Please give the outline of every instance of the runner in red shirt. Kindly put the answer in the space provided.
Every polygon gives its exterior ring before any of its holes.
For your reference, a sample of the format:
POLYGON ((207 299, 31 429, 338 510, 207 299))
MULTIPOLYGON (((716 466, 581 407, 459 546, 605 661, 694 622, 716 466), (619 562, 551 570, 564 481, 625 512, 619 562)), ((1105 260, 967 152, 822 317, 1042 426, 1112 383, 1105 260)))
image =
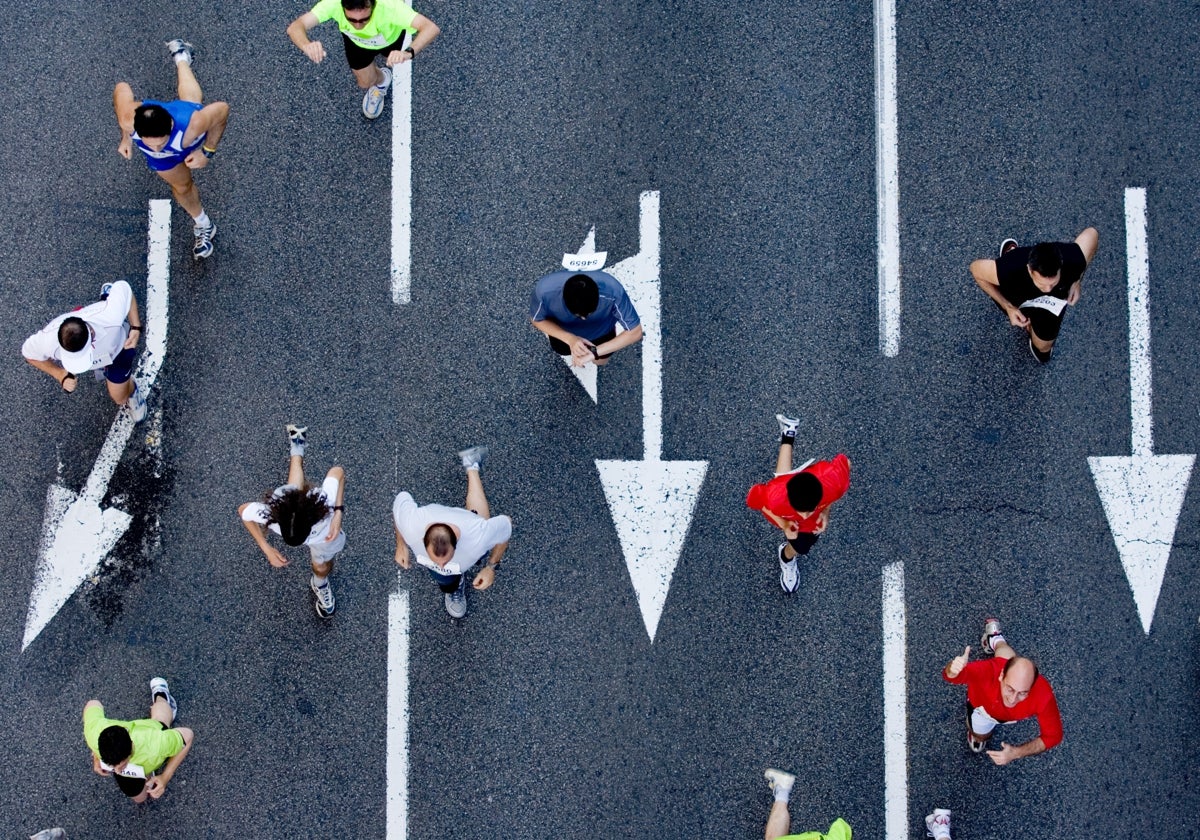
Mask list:
POLYGON ((1010 723, 1036 716, 1040 730, 1039 736, 1016 747, 1002 741, 1000 750, 988 750, 987 754, 996 765, 1004 765, 1016 759, 1041 753, 1059 744, 1063 737, 1062 723, 1053 690, 1032 661, 1018 656, 1002 635, 997 619, 988 618, 980 644, 986 652, 993 654, 990 659, 968 662, 970 647, 945 666, 942 677, 948 682, 967 685, 968 704, 971 708, 967 722, 969 747, 976 753, 984 751, 988 739, 997 723, 1010 723))
POLYGON ((775 478, 766 483, 753 485, 747 494, 747 506, 762 513, 768 520, 783 531, 787 540, 776 549, 780 567, 780 585, 786 593, 795 592, 799 584, 797 555, 807 555, 828 524, 830 506, 844 495, 849 486, 850 461, 845 454, 838 454, 832 461, 808 462, 798 470, 791 470, 795 439, 799 421, 780 414, 776 416, 781 434, 775 478))

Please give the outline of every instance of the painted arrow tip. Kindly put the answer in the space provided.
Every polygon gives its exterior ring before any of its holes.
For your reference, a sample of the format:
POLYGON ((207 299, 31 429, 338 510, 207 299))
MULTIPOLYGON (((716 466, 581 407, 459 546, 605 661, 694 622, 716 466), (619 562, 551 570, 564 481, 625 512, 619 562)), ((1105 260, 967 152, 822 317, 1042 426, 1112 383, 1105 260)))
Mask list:
POLYGON ((30 599, 22 647, 22 652, 32 643, 86 578, 95 572, 103 559, 129 527, 131 516, 116 508, 102 509, 98 504, 56 483, 49 488, 37 570, 30 599))
POLYGON ((570 356, 561 357, 568 368, 583 387, 591 399, 593 403, 598 405, 598 369, 596 365, 590 364, 580 367, 572 365, 570 356))
POLYGON ((597 460, 596 464, 614 522, 649 639, 653 643, 676 565, 682 552, 692 516, 707 469, 707 461, 641 461, 597 460))
POLYGON ((1145 633, 1149 635, 1178 520, 1196 455, 1134 455, 1127 456, 1089 457, 1089 464, 1145 633))

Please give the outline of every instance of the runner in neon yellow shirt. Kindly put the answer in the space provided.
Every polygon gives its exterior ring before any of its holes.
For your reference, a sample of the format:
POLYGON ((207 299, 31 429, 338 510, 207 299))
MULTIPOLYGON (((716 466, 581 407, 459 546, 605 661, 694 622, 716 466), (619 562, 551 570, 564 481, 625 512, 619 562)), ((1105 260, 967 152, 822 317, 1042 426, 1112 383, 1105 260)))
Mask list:
POLYGON ((825 833, 813 831, 796 834, 789 834, 791 821, 788 806, 791 791, 795 782, 795 776, 777 769, 769 768, 763 773, 773 793, 774 800, 764 832, 765 840, 852 840, 852 829, 844 819, 836 819, 825 833))
POLYGON ((319 0, 315 6, 290 24, 287 33, 292 42, 316 64, 326 57, 322 42, 309 39, 308 32, 320 23, 335 19, 342 35, 346 57, 360 88, 365 90, 362 109, 366 118, 375 119, 382 113, 387 91, 392 79, 391 68, 411 60, 438 36, 440 29, 435 23, 415 11, 402 0, 319 0), (376 56, 384 57, 386 66, 381 68, 376 63, 376 56), (410 36, 412 41, 404 47, 404 40, 410 36))

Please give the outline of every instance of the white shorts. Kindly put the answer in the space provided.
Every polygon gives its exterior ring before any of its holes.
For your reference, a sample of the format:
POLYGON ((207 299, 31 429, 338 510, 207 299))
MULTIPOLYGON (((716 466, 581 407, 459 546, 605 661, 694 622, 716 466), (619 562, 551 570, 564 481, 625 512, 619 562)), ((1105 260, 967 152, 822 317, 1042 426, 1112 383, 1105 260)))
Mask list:
POLYGON ((339 531, 338 535, 333 541, 327 541, 322 538, 316 542, 307 544, 311 557, 311 562, 315 564, 325 564, 329 562, 344 548, 346 541, 346 535, 344 531, 339 531))
POLYGON ((980 706, 973 708, 970 716, 971 728, 976 735, 985 736, 990 734, 999 722, 993 718, 980 706))

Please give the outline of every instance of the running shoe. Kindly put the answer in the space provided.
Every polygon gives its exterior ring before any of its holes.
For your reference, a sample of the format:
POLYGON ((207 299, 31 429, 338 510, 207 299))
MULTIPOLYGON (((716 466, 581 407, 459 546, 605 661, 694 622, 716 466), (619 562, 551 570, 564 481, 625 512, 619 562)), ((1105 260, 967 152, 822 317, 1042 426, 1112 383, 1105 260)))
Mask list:
POLYGON ((286 431, 288 435, 290 446, 290 454, 294 456, 303 456, 305 453, 307 426, 303 427, 292 424, 287 424, 286 431))
POLYGON ((141 388, 140 388, 135 379, 134 384, 134 389, 126 403, 126 408, 135 423, 141 422, 147 416, 148 410, 147 402, 141 388))
POLYGON ((474 446, 457 453, 464 468, 470 470, 479 470, 489 451, 489 448, 485 446, 474 446))
POLYGON ((194 45, 183 40, 177 38, 166 42, 166 46, 173 60, 177 61, 181 60, 190 66, 192 65, 195 51, 194 45))
POLYGON ((776 418, 779 425, 780 435, 794 438, 798 429, 799 421, 798 419, 791 418, 782 414, 777 414, 776 418))
POLYGON ((444 598, 444 606, 448 614, 454 619, 462 619, 466 615, 468 610, 466 586, 467 586, 467 578, 465 574, 461 576, 459 587, 452 592, 445 593, 444 598))
POLYGON ((999 252, 999 256, 1002 257, 1012 250, 1018 247, 1018 244, 1016 240, 1012 238, 1007 238, 1001 242, 999 252))
POLYGON ((780 585, 784 592, 790 594, 797 591, 799 584, 798 561, 796 557, 789 561, 785 560, 784 552, 787 542, 778 545, 777 554, 780 566, 780 585))
POLYGON ((310 576, 310 588, 314 596, 314 603, 316 611, 319 617, 326 618, 330 617, 335 611, 335 600, 328 579, 323 583, 319 585, 310 576))
POLYGON ((926 816, 925 821, 927 829, 927 835, 935 840, 951 840, 950 829, 950 823, 951 811, 947 809, 935 809, 932 813, 926 816))
POLYGON ((212 241, 215 236, 216 231, 216 227, 215 223, 210 223, 207 227, 195 226, 193 230, 195 239, 193 251, 193 257, 197 260, 209 257, 213 251, 213 246, 212 241))
POLYGON ((764 771, 764 775, 772 792, 777 792, 790 794, 796 779, 795 775, 773 768, 768 768, 764 771))
POLYGON ((392 71, 388 68, 381 68, 385 80, 379 85, 372 86, 365 93, 362 106, 363 114, 369 119, 375 119, 379 117, 383 110, 386 97, 392 78, 392 71))
POLYGON ((1003 641, 1002 632, 998 621, 995 617, 990 617, 985 620, 985 624, 981 638, 981 647, 988 655, 994 655, 994 649, 992 643, 992 636, 1000 636, 1003 641))
POLYGON ((150 682, 151 699, 152 705, 160 695, 164 697, 172 712, 172 722, 176 716, 178 709, 177 704, 170 692, 167 680, 161 677, 153 677, 150 682))

